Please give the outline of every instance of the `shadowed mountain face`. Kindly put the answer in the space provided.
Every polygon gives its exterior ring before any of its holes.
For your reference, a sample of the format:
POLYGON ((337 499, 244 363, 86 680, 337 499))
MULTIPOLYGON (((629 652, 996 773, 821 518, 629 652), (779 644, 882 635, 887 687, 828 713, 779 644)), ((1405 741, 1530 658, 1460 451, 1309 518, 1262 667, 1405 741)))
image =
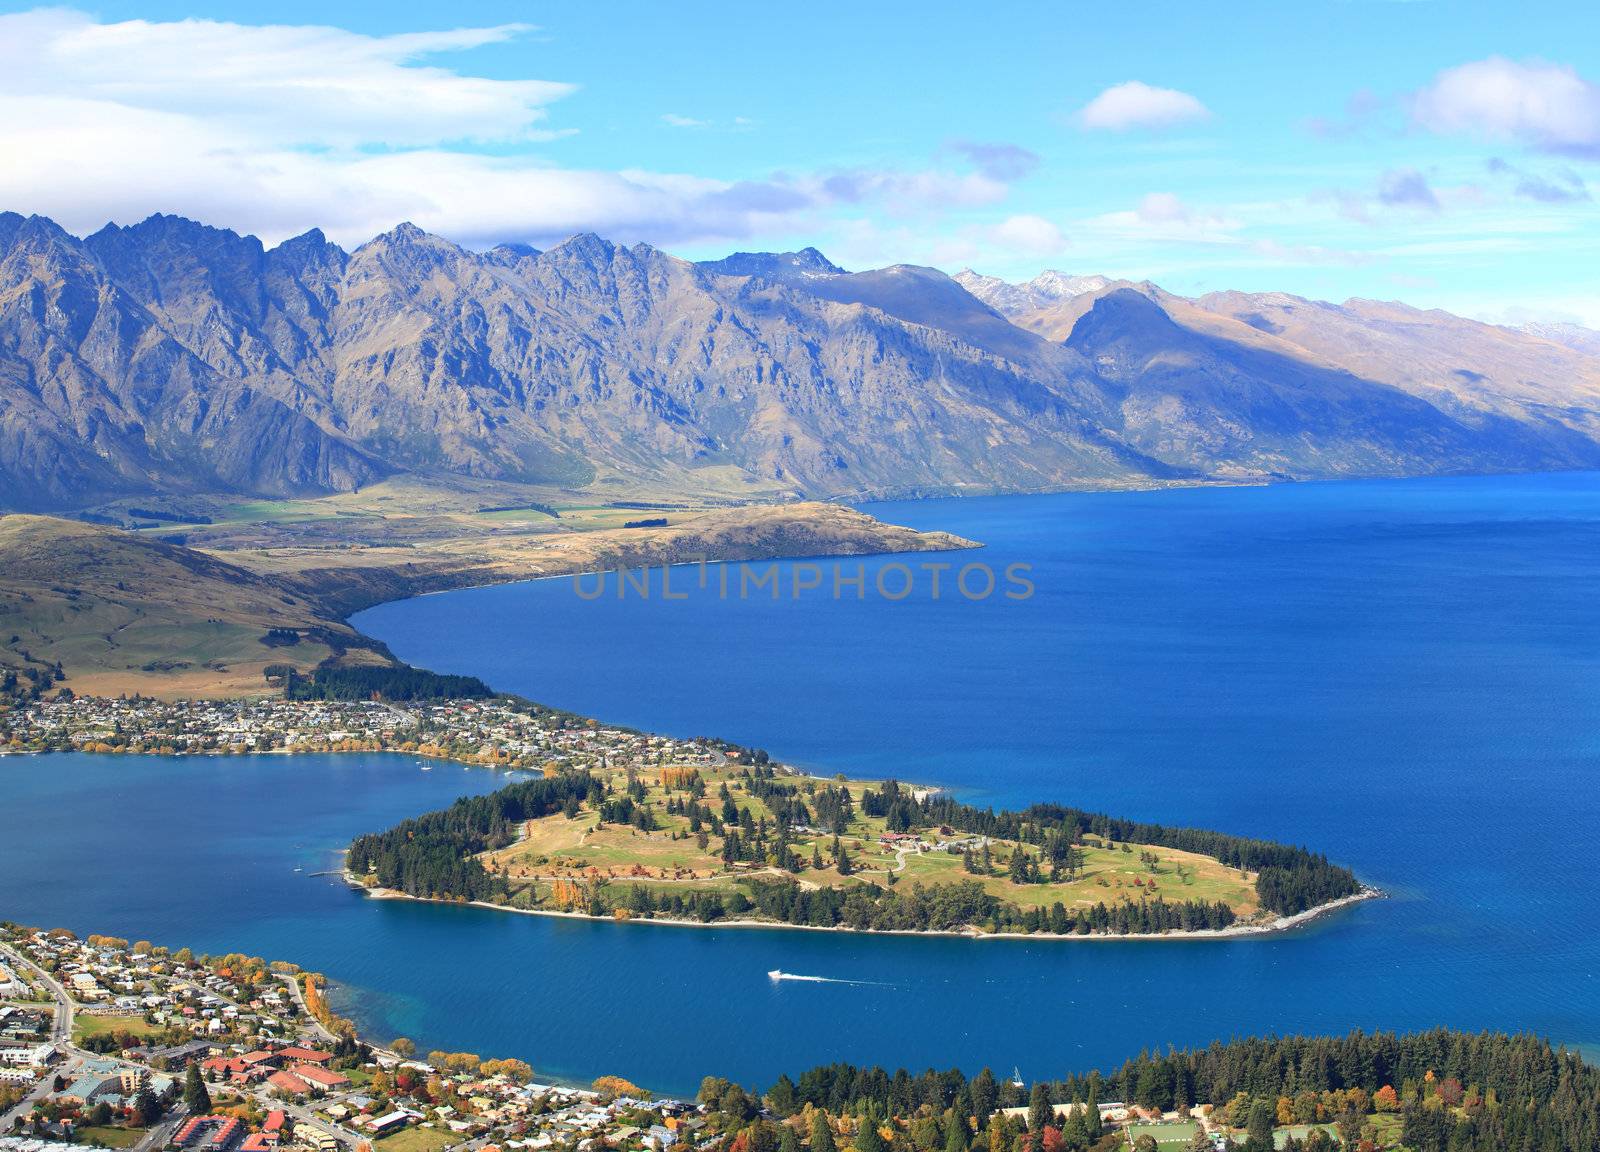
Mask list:
POLYGON ((1124 485, 1199 478, 1305 477, 1600 466, 1600 364, 1575 345, 1391 305, 1326 305, 1227 295, 1192 301, 1100 280, 1049 275, 1024 286, 906 266, 848 274, 815 251, 741 254, 696 266, 643 244, 624 248, 587 234, 543 252, 513 244, 479 254, 405 224, 347 254, 314 231, 266 251, 258 240, 166 215, 78 240, 42 218, 0 214, 0 508, 66 509, 140 493, 231 492, 279 496, 348 490, 395 472, 439 472, 573 488, 617 482, 726 496, 846 496, 1124 485))

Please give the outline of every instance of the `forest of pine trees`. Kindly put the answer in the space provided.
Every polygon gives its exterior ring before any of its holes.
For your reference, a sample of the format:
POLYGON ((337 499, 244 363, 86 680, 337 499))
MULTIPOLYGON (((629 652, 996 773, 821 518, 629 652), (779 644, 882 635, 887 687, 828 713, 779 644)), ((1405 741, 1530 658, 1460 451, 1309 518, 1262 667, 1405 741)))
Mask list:
POLYGON ((1600 1148, 1600 1070, 1534 1036, 1438 1030, 1407 1035, 1354 1033, 1343 1037, 1290 1037, 1240 1040, 1199 1049, 1140 1056, 1116 1070, 1035 1084, 1029 1094, 986 1069, 970 1079, 958 1071, 895 1072, 840 1063, 812 1069, 795 1079, 784 1076, 761 1099, 723 1081, 706 1080, 701 1101, 718 1110, 732 1131, 752 1121, 758 1099, 777 1117, 836 1118, 858 1134, 872 1128, 867 1144, 882 1152, 886 1131, 891 1152, 922 1152, 983 1147, 993 1152, 1083 1152, 1103 1143, 1097 1103, 1117 1100, 1166 1110, 1210 1103, 1226 1125, 1239 1129, 1237 1146, 1247 1152, 1272 1148, 1272 1127, 1289 1113, 1297 1124, 1306 1116, 1332 1125, 1336 1136, 1317 1135, 1302 1146, 1368 1147, 1374 1113, 1399 1113, 1402 1143, 1411 1152, 1562 1152, 1600 1148), (1059 1122, 1051 1105, 1086 1103, 1059 1122), (1027 1106, 1027 1123, 1007 1119, 1000 1110, 1027 1106))
POLYGON ((308 677, 290 669, 286 677, 285 697, 294 700, 362 701, 376 699, 395 701, 439 700, 461 698, 485 699, 494 694, 483 681, 473 676, 444 675, 408 666, 362 666, 342 667, 320 666, 308 677))

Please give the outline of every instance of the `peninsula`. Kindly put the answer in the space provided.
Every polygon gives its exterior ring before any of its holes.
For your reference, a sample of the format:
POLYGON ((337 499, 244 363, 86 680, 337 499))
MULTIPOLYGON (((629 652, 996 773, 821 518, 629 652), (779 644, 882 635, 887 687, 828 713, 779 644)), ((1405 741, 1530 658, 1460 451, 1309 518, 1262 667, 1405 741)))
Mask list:
POLYGON ((796 927, 1088 938, 1233 935, 1281 930, 1340 905, 1376 894, 1347 870, 1301 848, 1219 833, 1136 822, 1046 803, 1011 813, 974 808, 936 790, 880 781, 813 778, 773 761, 767 752, 712 738, 680 739, 628 730, 492 691, 475 678, 372 666, 285 675, 284 696, 250 700, 165 701, 56 694, 0 706, 0 754, 59 751, 163 755, 385 751, 528 774, 491 795, 470 798, 353 842, 347 862, 350 881, 377 895, 482 903, 526 912, 693 924, 753 923, 796 927))
POLYGON ((1002 812, 968 806, 941 792, 882 782, 816 779, 772 762, 765 752, 720 747, 689 757, 647 747, 644 756, 547 765, 542 775, 355 840, 346 859, 349 880, 380 895, 478 903, 530 912, 706 924, 759 924, 826 929, 1074 937, 1245 934, 1286 928, 1335 905, 1374 895, 1348 870, 1302 848, 1207 831, 1136 822, 1048 803, 1002 812))

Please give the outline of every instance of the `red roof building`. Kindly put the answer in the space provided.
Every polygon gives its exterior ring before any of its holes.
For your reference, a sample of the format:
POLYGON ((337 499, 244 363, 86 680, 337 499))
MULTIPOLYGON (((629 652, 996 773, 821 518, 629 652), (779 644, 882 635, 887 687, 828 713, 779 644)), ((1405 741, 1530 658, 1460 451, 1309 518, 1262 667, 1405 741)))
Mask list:
POLYGON ((267 1080, 267 1084, 276 1089, 291 1095, 304 1095, 312 1091, 312 1085, 300 1077, 289 1071, 280 1070, 272 1074, 267 1080))
POLYGON ((342 1088, 348 1086, 351 1082, 348 1077, 336 1072, 310 1064, 297 1064, 288 1069, 292 1074, 317 1086, 324 1089, 342 1088))
POLYGON ((330 1063, 333 1057, 331 1053, 295 1046, 289 1046, 279 1050, 277 1054, 284 1061, 290 1063, 305 1063, 325 1066, 330 1063))

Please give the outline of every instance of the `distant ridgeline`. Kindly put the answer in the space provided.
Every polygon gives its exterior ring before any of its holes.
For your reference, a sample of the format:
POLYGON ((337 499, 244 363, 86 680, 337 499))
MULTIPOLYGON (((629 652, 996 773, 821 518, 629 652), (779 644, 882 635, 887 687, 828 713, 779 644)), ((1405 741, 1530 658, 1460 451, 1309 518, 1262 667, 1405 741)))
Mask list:
MULTIPOLYGON (((744 771, 751 792, 774 813, 773 831, 759 844, 740 843, 747 859, 781 862, 765 874, 741 873, 735 890, 656 890, 647 885, 589 877, 565 894, 560 907, 597 916, 614 915, 711 922, 727 919, 754 919, 793 925, 915 931, 981 930, 1012 933, 1145 934, 1226 928, 1237 919, 1233 907, 1214 901, 1169 902, 1162 898, 1078 907, 1024 908, 989 891, 975 880, 881 886, 862 877, 850 884, 808 888, 784 873, 799 870, 789 842, 790 826, 808 823, 798 784, 764 766, 744 771)), ((408 820, 387 832, 359 837, 351 844, 347 866, 352 875, 418 898, 483 901, 530 909, 539 906, 527 885, 517 886, 502 871, 486 869, 476 855, 513 844, 523 822, 589 807, 605 821, 653 830, 653 812, 588 772, 572 771, 457 800, 451 807, 408 820)), ((1020 812, 996 812, 963 805, 939 795, 920 798, 892 781, 862 797, 863 814, 886 818, 890 831, 945 828, 1040 846, 1044 857, 1070 857, 1086 833, 1126 843, 1169 847, 1216 858, 1231 867, 1258 873, 1258 901, 1269 912, 1288 916, 1361 891, 1352 872, 1304 849, 1220 833, 1133 822, 1055 805, 1037 805, 1020 812)))
MULTIPOLYGON (((862 1130, 895 1124, 949 1124, 955 1115, 973 1120, 981 1136, 971 1137, 965 1124, 956 1128, 959 1140, 923 1138, 917 1147, 1012 1149, 1037 1147, 1072 1152, 1106 1146, 1096 1104, 1113 1100, 1167 1112, 1210 1103, 1213 1125, 1244 1130, 1239 1145, 1246 1152, 1268 1152, 1275 1148, 1332 1148, 1332 1141, 1320 1129, 1297 1136, 1274 1128, 1330 1123, 1346 1149, 1368 1148, 1395 1141, 1413 1152, 1536 1152, 1600 1148, 1600 1070, 1534 1036, 1438 1030, 1408 1035, 1353 1033, 1343 1037, 1252 1038, 1130 1060, 1118 1070, 1034 1085, 1031 1094, 986 1070, 969 1079, 959 1071, 911 1073, 841 1063, 812 1069, 793 1081, 785 1075, 764 1095, 768 1107, 781 1119, 811 1108, 865 1121, 862 1130), (1037 1144, 1002 1109, 1026 1106, 1037 1144), (1059 1112, 1052 1106, 1089 1105, 1059 1112)), ((707 1080, 701 1097, 734 1109, 752 1097, 724 1081, 707 1080)), ((868 1139, 866 1146, 882 1150, 884 1141, 868 1139)), ((1113 1146, 1126 1148, 1119 1133, 1113 1146)))

